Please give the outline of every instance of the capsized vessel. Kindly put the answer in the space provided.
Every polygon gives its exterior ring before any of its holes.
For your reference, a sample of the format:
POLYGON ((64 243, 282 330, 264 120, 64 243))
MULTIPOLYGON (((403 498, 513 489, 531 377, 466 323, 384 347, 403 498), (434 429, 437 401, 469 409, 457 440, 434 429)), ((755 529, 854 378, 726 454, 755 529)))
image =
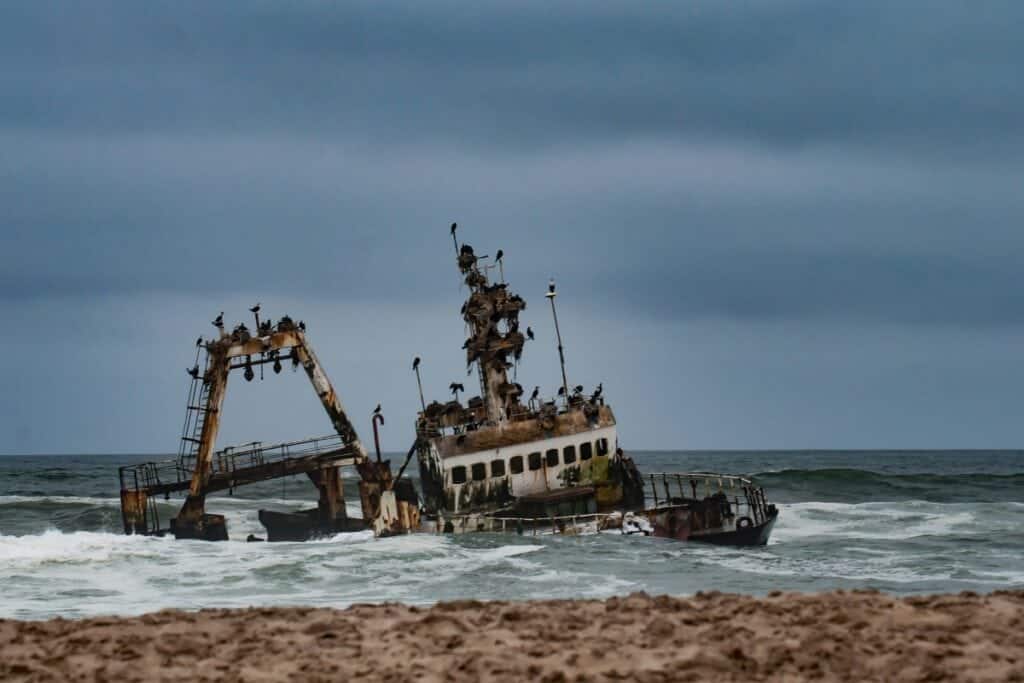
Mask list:
MULTIPOLYGON (((588 394, 582 385, 570 386, 566 375, 564 354, 555 305, 557 291, 552 281, 546 294, 554 320, 561 366, 560 385, 555 398, 542 397, 538 386, 528 397, 515 380, 526 344, 534 338, 530 326, 522 333, 520 319, 527 301, 510 290, 504 278, 503 252, 491 265, 469 245, 458 243, 455 224, 451 225, 458 269, 470 294, 460 310, 469 335, 463 346, 470 373, 475 367, 481 393, 463 404, 457 399, 464 386, 452 383, 453 400, 424 404, 415 424, 425 524, 440 532, 495 531, 525 532, 545 528, 565 533, 586 524, 600 530, 634 530, 676 539, 747 545, 766 544, 778 511, 749 480, 733 476, 707 473, 642 476, 634 462, 619 445, 614 412, 606 400, 602 383, 588 394), (661 490, 670 482, 675 490, 661 490)), ((419 381, 419 358, 413 364, 419 381)))

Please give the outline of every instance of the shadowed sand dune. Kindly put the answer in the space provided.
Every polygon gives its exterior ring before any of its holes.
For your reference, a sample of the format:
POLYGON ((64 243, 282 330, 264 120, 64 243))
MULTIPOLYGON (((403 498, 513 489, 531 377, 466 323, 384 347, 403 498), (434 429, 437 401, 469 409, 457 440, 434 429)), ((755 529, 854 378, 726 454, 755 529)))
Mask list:
POLYGON ((652 597, 642 594, 604 600, 509 602, 451 602, 425 608, 396 605, 359 605, 342 611, 316 608, 258 608, 242 610, 164 611, 133 618, 56 619, 43 622, 0 621, 0 680, 183 681, 223 679, 252 681, 361 679, 391 681, 489 680, 596 681, 627 680, 647 681, 848 680, 928 680, 1024 681, 1024 591, 899 598, 875 592, 838 592, 822 594, 772 594, 765 598, 713 593, 686 598, 652 597))

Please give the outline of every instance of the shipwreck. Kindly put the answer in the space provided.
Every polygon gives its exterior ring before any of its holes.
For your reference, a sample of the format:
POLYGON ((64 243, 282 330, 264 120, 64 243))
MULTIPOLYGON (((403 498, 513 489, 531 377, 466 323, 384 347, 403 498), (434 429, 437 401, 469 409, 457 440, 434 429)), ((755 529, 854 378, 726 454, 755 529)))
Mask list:
POLYGON ((369 528, 378 536, 417 532, 450 533, 488 532, 545 533, 615 532, 732 545, 765 545, 779 513, 760 487, 742 476, 705 472, 643 474, 619 443, 615 415, 600 383, 590 392, 569 383, 556 307, 557 288, 552 280, 545 295, 553 318, 561 371, 556 396, 543 397, 538 386, 528 395, 515 380, 533 329, 521 327, 520 317, 528 303, 505 282, 503 251, 491 259, 458 240, 456 224, 450 226, 459 276, 469 292, 460 312, 468 335, 464 345, 468 372, 476 375, 480 392, 462 404, 463 383, 450 383, 451 400, 425 402, 418 356, 413 362, 421 408, 415 419, 415 439, 396 475, 380 454, 377 426, 384 421, 378 410, 372 417, 377 456, 370 458, 306 335, 305 325, 286 316, 277 322, 261 321, 257 304, 252 332, 244 323, 227 332, 221 315, 216 318, 217 338, 198 342, 178 457, 119 468, 124 533, 173 536, 186 539, 227 540, 224 516, 206 512, 206 497, 212 493, 279 477, 306 475, 318 493, 317 507, 296 512, 259 511, 269 541, 296 541, 369 528), (305 371, 335 431, 332 435, 273 445, 253 444, 214 450, 230 372, 240 370, 248 381, 267 364, 278 374, 286 362, 305 371), (341 472, 345 467, 357 472, 362 518, 347 516, 341 472), (178 514, 162 523, 156 501, 172 494, 185 495, 178 514), (414 456, 418 465, 418 484, 406 473, 414 456))

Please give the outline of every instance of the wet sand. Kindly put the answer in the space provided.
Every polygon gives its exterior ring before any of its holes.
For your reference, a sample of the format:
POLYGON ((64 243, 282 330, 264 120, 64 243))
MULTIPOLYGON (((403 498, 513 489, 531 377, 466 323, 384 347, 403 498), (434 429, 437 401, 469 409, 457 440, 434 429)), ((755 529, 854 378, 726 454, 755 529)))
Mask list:
POLYGON ((343 610, 312 608, 257 608, 242 610, 163 611, 132 618, 56 619, 42 622, 0 621, 0 680, 178 681, 211 680, 278 681, 285 680, 498 681, 750 681, 755 680, 1024 681, 1024 591, 899 598, 875 592, 838 592, 822 594, 772 594, 764 598, 713 593, 684 598, 633 596, 603 600, 443 603, 427 608, 398 605, 362 605, 343 610))

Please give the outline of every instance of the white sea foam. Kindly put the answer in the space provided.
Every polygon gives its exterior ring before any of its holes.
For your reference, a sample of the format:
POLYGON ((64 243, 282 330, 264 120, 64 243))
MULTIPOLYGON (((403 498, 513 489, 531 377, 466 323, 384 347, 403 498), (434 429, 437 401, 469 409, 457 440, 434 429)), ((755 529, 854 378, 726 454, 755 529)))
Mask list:
POLYGON ((72 564, 90 564, 107 562, 116 557, 138 556, 155 557, 162 553, 166 543, 157 538, 81 531, 69 533, 50 530, 38 535, 16 536, 0 535, 0 571, 20 570, 49 563, 72 564))
MULTIPOLYGON (((424 534, 375 539, 370 532, 341 534, 309 543, 245 543, 246 534, 265 535, 255 514, 262 505, 305 506, 300 500, 256 501, 212 499, 209 510, 227 515, 232 542, 212 543, 79 531, 65 534, 54 530, 24 536, 0 535, 0 584, 5 587, 0 616, 25 618, 143 612, 161 608, 301 604, 343 606, 356 602, 396 600, 420 604, 452 598, 505 599, 577 596, 598 597, 644 589, 653 592, 685 593, 711 588, 746 591, 876 585, 903 590, 1011 587, 1024 583, 1014 552, 997 547, 965 553, 959 544, 941 545, 946 536, 982 536, 1000 529, 1018 533, 1024 520, 1024 505, 1009 503, 976 504, 902 503, 803 503, 783 505, 772 546, 765 548, 724 548, 618 535, 521 537, 490 534, 459 536, 424 534)), ((75 504, 117 506, 117 498, 52 497, 75 504)), ((0 502, 38 502, 40 498, 5 496, 0 502)))
POLYGON ((822 502, 787 504, 781 505, 781 513, 773 535, 776 543, 819 537, 834 537, 885 540, 905 540, 923 536, 966 535, 980 535, 1019 528, 1019 514, 1006 503, 972 504, 944 504, 919 501, 897 503, 871 503, 853 504, 822 502))

